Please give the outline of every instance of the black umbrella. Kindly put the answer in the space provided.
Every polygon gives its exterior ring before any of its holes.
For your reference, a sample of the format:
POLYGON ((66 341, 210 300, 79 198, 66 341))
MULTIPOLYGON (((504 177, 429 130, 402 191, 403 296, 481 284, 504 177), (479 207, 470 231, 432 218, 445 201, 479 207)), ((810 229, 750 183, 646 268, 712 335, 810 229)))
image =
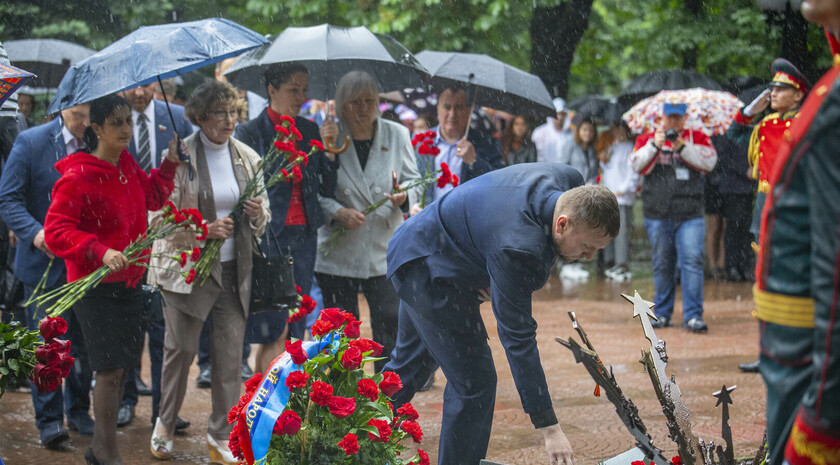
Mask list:
POLYGON ((328 100, 334 96, 338 81, 348 72, 358 70, 370 74, 378 83, 382 93, 422 85, 426 71, 418 61, 404 46, 388 35, 373 33, 364 27, 343 27, 323 24, 311 27, 289 27, 269 43, 242 55, 224 74, 234 86, 254 92, 266 97, 266 85, 263 78, 265 70, 273 63, 298 62, 306 66, 309 72, 308 96, 322 100, 328 100))
POLYGON ((599 124, 610 124, 619 122, 623 113, 618 107, 617 98, 597 95, 588 95, 573 100, 566 106, 578 115, 589 118, 599 124))
POLYGON ((642 99, 652 96, 663 90, 680 90, 694 88, 701 88, 709 90, 725 90, 718 82, 709 77, 694 71, 679 69, 670 69, 668 70, 659 70, 645 73, 633 80, 621 93, 618 97, 618 102, 621 107, 628 108, 642 99))
POLYGON ((95 51, 86 47, 62 40, 50 39, 28 39, 4 42, 11 63, 29 70, 38 76, 27 84, 30 88, 55 90, 59 84, 65 73, 71 65, 92 55, 95 51))
POLYGON ((552 116, 556 113, 549 93, 540 78, 486 55, 448 52, 424 51, 417 54, 417 58, 431 73, 433 86, 439 88, 454 83, 464 85, 471 94, 471 101, 478 105, 492 108, 513 114, 540 117, 552 116))

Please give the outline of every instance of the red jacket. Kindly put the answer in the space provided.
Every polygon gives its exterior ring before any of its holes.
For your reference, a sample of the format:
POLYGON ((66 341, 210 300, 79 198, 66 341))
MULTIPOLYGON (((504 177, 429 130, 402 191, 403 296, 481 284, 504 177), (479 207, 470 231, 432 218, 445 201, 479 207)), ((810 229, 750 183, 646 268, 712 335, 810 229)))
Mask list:
MULTIPOLYGON (((120 251, 147 231, 147 212, 161 209, 174 188, 173 180, 178 163, 165 160, 159 169, 152 169, 150 176, 144 172, 126 149, 121 153, 118 167, 84 152, 79 152, 64 158, 54 165, 62 176, 53 187, 52 201, 46 216, 44 228, 47 246, 58 256, 66 260, 68 282, 86 276, 102 265, 102 258, 109 248, 120 251), (121 173, 125 176, 121 182, 121 173)), ((145 268, 131 265, 128 269, 107 275, 103 282, 125 282, 129 285, 134 285, 142 278, 145 268)))

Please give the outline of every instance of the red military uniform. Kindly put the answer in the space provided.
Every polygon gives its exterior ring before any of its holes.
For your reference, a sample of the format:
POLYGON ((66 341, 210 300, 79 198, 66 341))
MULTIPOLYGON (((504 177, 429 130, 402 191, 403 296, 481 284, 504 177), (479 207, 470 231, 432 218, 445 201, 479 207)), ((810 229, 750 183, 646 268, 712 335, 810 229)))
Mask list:
MULTIPOLYGON (((759 124, 755 125, 750 138, 748 157, 752 170, 753 178, 759 180, 758 191, 766 194, 769 189, 769 177, 784 139, 784 133, 788 131, 793 121, 798 115, 800 109, 796 108, 782 114, 775 112, 764 117, 759 124)), ((733 123, 745 126, 754 124, 755 117, 747 117, 741 112, 737 112, 733 123)))

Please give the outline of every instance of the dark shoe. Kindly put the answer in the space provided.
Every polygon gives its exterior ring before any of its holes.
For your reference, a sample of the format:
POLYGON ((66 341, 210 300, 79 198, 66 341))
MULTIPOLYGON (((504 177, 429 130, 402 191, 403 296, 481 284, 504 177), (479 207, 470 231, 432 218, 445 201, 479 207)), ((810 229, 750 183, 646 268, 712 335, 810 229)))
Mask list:
POLYGON ((134 407, 130 405, 122 405, 118 411, 117 422, 117 427, 122 427, 130 424, 133 419, 134 415, 134 407))
MULTIPOLYGON (((176 417, 175 428, 176 435, 180 431, 185 430, 191 426, 191 422, 181 419, 180 417, 176 417)), ((157 414, 152 414, 151 420, 151 424, 154 425, 156 424, 157 414)))
POLYGON ((658 319, 654 321, 651 322, 651 326, 656 329, 658 329, 672 326, 671 319, 667 317, 658 317, 658 319))
POLYGON ((242 366, 241 377, 243 382, 249 380, 252 376, 253 378, 254 373, 247 364, 248 363, 243 363, 242 366))
POLYGON ((209 366, 205 368, 201 368, 198 376, 196 379, 196 387, 204 389, 211 387, 211 370, 209 366))
POLYGON ((76 431, 81 435, 84 436, 93 436, 95 423, 94 422, 89 415, 85 414, 80 416, 72 418, 67 418, 67 424, 69 430, 76 431))
POLYGON ((92 447, 89 447, 85 453, 84 455, 87 465, 100 465, 100 463, 96 458, 93 452, 92 447))
POLYGON ((708 326, 699 318, 692 318, 687 322, 683 324, 683 327, 692 332, 697 333, 702 333, 707 332, 708 326))
POLYGON ((739 364, 738 368, 743 372, 748 373, 757 373, 759 370, 759 360, 756 360, 756 361, 748 363, 739 364))
POLYGON ((139 396, 152 396, 152 388, 144 383, 140 376, 136 376, 136 380, 137 392, 139 396))
POLYGON ((52 423, 47 425, 44 429, 40 431, 40 440, 46 449, 63 452, 69 450, 69 443, 68 445, 69 436, 67 432, 60 423, 52 423))
POLYGON ((426 381, 418 390, 418 392, 424 392, 428 391, 434 386, 435 378, 435 374, 436 370, 435 369, 430 375, 426 381))

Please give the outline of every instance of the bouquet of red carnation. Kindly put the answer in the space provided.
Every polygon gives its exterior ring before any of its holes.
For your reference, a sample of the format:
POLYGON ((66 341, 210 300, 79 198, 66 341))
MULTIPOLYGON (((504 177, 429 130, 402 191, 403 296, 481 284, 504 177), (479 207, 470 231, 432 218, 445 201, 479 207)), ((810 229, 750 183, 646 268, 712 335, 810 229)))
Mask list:
MULTIPOLYGON (((323 145, 318 140, 311 140, 309 153, 298 150, 298 141, 302 141, 302 136, 296 127, 294 118, 281 114, 281 124, 274 127, 276 132, 272 147, 262 159, 257 173, 248 181, 229 217, 235 221, 244 213, 245 202, 261 194, 271 187, 280 182, 287 182, 293 178, 299 181, 302 177, 301 167, 307 165, 311 155, 318 151, 324 151, 323 145)), ((213 239, 206 242, 203 255, 195 267, 195 278, 202 284, 210 274, 214 263, 218 260, 220 252, 224 239, 213 239)))
POLYGON ((364 364, 379 360, 383 347, 374 341, 358 337, 360 322, 348 313, 332 308, 323 310, 312 331, 315 341, 286 342, 286 352, 274 362, 264 379, 258 374, 246 383, 246 393, 230 413, 228 419, 235 424, 228 443, 234 455, 250 464, 289 465, 345 464, 354 465, 383 464, 396 465, 429 463, 428 455, 422 450, 409 459, 399 455, 408 449, 402 443, 407 440, 421 443, 423 432, 417 421, 419 414, 409 403, 393 412, 389 398, 402 388, 399 376, 391 372, 369 375, 364 372, 364 364), (270 411, 286 398, 282 411, 270 411))
POLYGON ((297 307, 290 310, 289 315, 286 321, 289 323, 293 323, 302 320, 309 314, 313 312, 317 304, 315 300, 308 295, 301 295, 301 290, 300 286, 296 286, 298 296, 297 301, 297 307))
POLYGON ((30 331, 16 322, 9 324, 0 324, 0 394, 0 398, 8 387, 22 385, 28 378, 34 383, 40 393, 55 391, 61 386, 63 379, 69 375, 75 359, 70 354, 70 341, 57 339, 67 331, 67 322, 61 318, 46 317, 40 322, 39 331, 30 331), (45 341, 39 341, 39 334, 45 341))
MULTIPOLYGON (((121 252, 128 259, 129 265, 148 267, 149 259, 153 256, 150 251, 155 240, 166 237, 182 230, 194 230, 199 240, 206 238, 208 230, 207 226, 197 209, 177 209, 172 202, 167 201, 163 209, 163 220, 157 224, 149 226, 146 232, 131 243, 121 252)), ((49 292, 41 293, 48 277, 52 264, 51 260, 44 274, 30 297, 24 305, 36 304, 41 305, 51 303, 46 313, 52 316, 57 316, 69 309, 91 289, 97 286, 111 271, 107 266, 103 265, 85 277, 63 285, 49 292)), ((180 263, 182 267, 186 266, 187 260, 198 261, 202 252, 198 249, 176 251, 179 255, 169 257, 180 263)), ((181 273, 189 284, 195 278, 195 271, 181 273)))
MULTIPOLYGON (((442 188, 448 184, 452 184, 453 188, 459 186, 459 179, 457 175, 452 174, 446 163, 441 163, 441 170, 434 170, 434 157, 440 154, 440 149, 435 146, 434 142, 437 135, 435 131, 429 131, 417 133, 412 140, 412 146, 417 150, 418 156, 423 156, 428 157, 424 164, 425 168, 424 179, 431 181, 423 185, 423 191, 424 193, 433 182, 440 188, 442 188), (436 174, 441 175, 435 180, 436 174)), ((421 209, 425 207, 426 198, 424 194, 419 201, 419 206, 421 209)))

